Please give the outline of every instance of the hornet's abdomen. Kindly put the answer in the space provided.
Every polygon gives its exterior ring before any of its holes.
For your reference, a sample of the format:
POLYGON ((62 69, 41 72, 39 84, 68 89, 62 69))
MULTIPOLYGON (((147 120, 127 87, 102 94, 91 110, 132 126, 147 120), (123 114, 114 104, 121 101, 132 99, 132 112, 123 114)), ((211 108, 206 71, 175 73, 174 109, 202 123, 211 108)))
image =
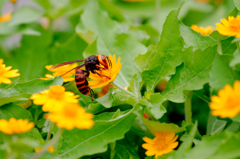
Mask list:
POLYGON ((90 87, 88 86, 88 82, 86 78, 85 73, 83 70, 79 69, 77 71, 76 69, 75 78, 75 82, 79 91, 83 94, 88 95, 90 95, 90 87))

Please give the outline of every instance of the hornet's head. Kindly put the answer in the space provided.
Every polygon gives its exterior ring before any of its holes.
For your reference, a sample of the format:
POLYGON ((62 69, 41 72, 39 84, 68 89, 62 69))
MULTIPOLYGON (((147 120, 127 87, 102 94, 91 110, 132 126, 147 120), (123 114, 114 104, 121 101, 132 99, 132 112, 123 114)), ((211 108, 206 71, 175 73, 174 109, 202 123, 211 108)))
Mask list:
POLYGON ((102 55, 98 54, 97 57, 100 64, 104 66, 104 68, 108 69, 109 67, 110 65, 110 68, 112 64, 108 56, 106 55, 102 55))

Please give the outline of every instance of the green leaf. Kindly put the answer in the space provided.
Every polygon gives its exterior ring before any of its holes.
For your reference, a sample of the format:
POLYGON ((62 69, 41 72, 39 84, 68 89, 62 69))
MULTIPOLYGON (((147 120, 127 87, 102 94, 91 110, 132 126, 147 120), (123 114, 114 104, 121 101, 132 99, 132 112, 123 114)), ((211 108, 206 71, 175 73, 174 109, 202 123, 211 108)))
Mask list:
POLYGON ((239 123, 240 123, 240 114, 239 114, 235 117, 231 119, 235 121, 239 123))
POLYGON ((22 107, 18 105, 11 103, 12 104, 7 104, 3 106, 0 107, 0 118, 3 119, 9 120, 12 116, 13 117, 17 119, 28 119, 29 121, 33 121, 32 115, 31 115, 29 111, 28 111, 22 107))
POLYGON ((77 60, 84 59, 82 53, 87 46, 87 43, 76 34, 73 34, 70 38, 63 42, 56 42, 54 46, 54 47, 51 48, 50 53, 48 59, 49 57, 50 64, 54 64, 61 63, 67 61, 72 61, 77 60))
POLYGON ((16 26, 9 26, 9 22, 4 22, 0 23, 0 35, 6 35, 16 33, 18 31, 18 27, 16 26))
POLYGON ((213 159, 222 159, 233 158, 231 159, 235 158, 239 158, 240 157, 240 153, 239 149, 240 145, 240 133, 236 133, 238 134, 233 134, 225 143, 220 145, 220 146, 217 150, 210 158, 213 159))
POLYGON ((238 48, 233 55, 234 58, 230 61, 229 66, 234 70, 235 70, 239 71, 240 69, 240 54, 238 50, 238 48))
POLYGON ((135 116, 132 112, 133 110, 126 113, 124 114, 115 119, 107 120, 99 120, 95 121, 95 125, 89 130, 81 130, 75 129, 71 131, 65 131, 63 135, 63 139, 61 148, 60 149, 60 156, 69 157, 73 157, 77 158, 85 155, 89 155, 97 153, 106 151, 107 149, 107 144, 111 143, 115 141, 123 138, 125 133, 129 130, 133 121, 135 117, 135 116), (90 146, 91 148, 88 147, 90 146))
MULTIPOLYGON (((201 142, 198 143, 194 148, 187 152, 185 154, 183 158, 184 159, 193 159, 191 158, 198 159, 204 159, 208 158, 212 155, 218 150, 221 145, 222 144, 226 142, 231 136, 233 134, 231 134, 227 132, 224 132, 220 133, 215 133, 214 135, 210 136, 204 136, 201 142)), ((229 154, 228 151, 227 153, 229 154)), ((224 151, 225 153, 225 150, 224 151)))
POLYGON ((24 6, 22 7, 14 12, 13 11, 12 17, 9 23, 9 26, 12 26, 21 24, 25 24, 37 21, 42 15, 42 13, 35 9, 31 7, 24 6))
POLYGON ((48 47, 51 42, 51 37, 52 39, 50 32, 45 30, 41 29, 41 36, 31 36, 27 35, 23 36, 23 38, 21 42, 21 47, 17 49, 16 55, 14 57, 14 61, 17 63, 20 74, 21 74, 20 78, 24 80, 30 80, 34 78, 39 78, 43 75, 42 74, 45 69, 45 65, 47 65, 48 58, 48 47))
POLYGON ((149 102, 150 102, 152 106, 150 107, 148 107, 148 108, 152 115, 155 115, 153 116, 157 119, 160 119, 164 114, 165 113, 167 112, 165 108, 166 107, 163 107, 162 103, 167 99, 165 98, 159 93, 155 93, 151 95, 150 96, 149 102))
POLYGON ((12 85, 9 87, 5 88, 0 91, 0 105, 1 105, 12 102, 28 100, 31 95, 35 93, 39 93, 39 92, 44 90, 49 89, 49 86, 54 85, 62 85, 63 81, 63 78, 61 77, 56 77, 53 79, 47 80, 35 79, 27 82, 19 83, 17 82, 12 85))
POLYGON ((238 10, 240 10, 240 1, 238 0, 233 0, 235 5, 238 10))
POLYGON ((103 0, 99 0, 99 3, 101 7, 103 7, 108 13, 110 18, 111 16, 111 19, 115 19, 120 22, 124 21, 125 19, 123 14, 116 6, 112 4, 107 1, 103 0))
POLYGON ((31 35, 38 36, 42 34, 38 31, 28 26, 9 26, 9 22, 1 22, 0 25, 0 35, 9 35, 18 33, 24 35, 31 35))
POLYGON ((184 102, 186 98, 185 93, 186 93, 190 90, 198 90, 202 88, 204 84, 208 82, 209 80, 209 72, 211 71, 212 65, 216 52, 216 47, 210 47, 207 49, 202 51, 200 50, 193 51, 193 50, 192 46, 183 52, 184 60, 184 64, 183 64, 177 68, 176 74, 172 76, 168 83, 166 88, 162 93, 163 96, 169 100, 176 102, 184 102))
POLYGON ((180 127, 175 124, 171 123, 162 123, 158 121, 148 120, 144 118, 142 118, 142 119, 146 126, 151 132, 155 137, 155 133, 158 132, 169 132, 169 133, 171 132, 178 133, 186 130, 185 129, 185 128, 180 127))
POLYGON ((227 123, 228 122, 224 120, 220 120, 215 116, 213 116, 209 113, 207 128, 207 135, 212 135, 218 132, 221 132, 223 130, 227 123))
POLYGON ((197 50, 199 49, 204 50, 208 48, 208 47, 212 47, 217 44, 217 41, 215 40, 210 36, 204 36, 188 27, 181 23, 180 24, 180 28, 181 36, 183 37, 184 43, 185 43, 184 48, 193 47, 193 50, 197 50))
MULTIPOLYGON (((120 72, 116 79, 120 85, 124 87, 128 86, 131 79, 133 75, 137 73, 136 68, 134 64, 134 58, 138 55, 146 51, 145 47, 133 35, 129 34, 121 33, 118 24, 114 21, 110 19, 106 13, 100 10, 99 6, 98 1, 93 0, 89 0, 84 12, 81 17, 82 25, 78 25, 76 29, 78 33, 82 32, 82 27, 85 28, 85 31, 90 30, 94 32, 98 37, 96 42, 97 46, 97 50, 98 54, 105 54, 103 55, 115 54, 117 58, 121 56, 122 67, 120 72)), ((96 53, 95 51, 92 53, 96 53)))
POLYGON ((229 68, 228 64, 230 60, 228 60, 229 57, 233 57, 232 56, 233 53, 229 52, 228 54, 224 54, 222 55, 216 54, 215 58, 213 62, 212 69, 210 72, 210 78, 209 85, 211 86, 213 94, 217 94, 218 90, 222 88, 227 84, 233 85, 234 81, 240 78, 240 75, 235 71, 229 68))
POLYGON ((51 8, 51 4, 49 0, 31 0, 35 2, 45 9, 47 9, 51 8))
POLYGON ((164 24, 163 29, 160 40, 157 45, 156 48, 152 46, 148 48, 148 52, 144 55, 140 55, 136 58, 136 62, 138 66, 138 69, 140 66, 140 71, 143 71, 141 75, 142 75, 143 80, 146 82, 147 86, 147 90, 154 90, 155 86, 157 85, 159 81, 169 75, 171 75, 175 73, 175 67, 181 64, 182 62, 182 50, 183 48, 180 36, 180 34, 178 22, 178 10, 174 10, 169 13, 169 14, 164 24))
POLYGON ((172 156, 168 159, 174 159, 183 158, 183 157, 188 149, 190 149, 192 145, 192 143, 194 139, 195 135, 197 131, 197 125, 198 125, 196 121, 195 123, 186 139, 185 140, 178 149, 174 155, 175 156, 172 156))
POLYGON ((128 141, 125 137, 124 139, 116 141, 116 142, 113 148, 112 147, 111 155, 110 159, 139 159, 139 157, 137 153, 138 147, 139 146, 135 145, 134 141, 128 141))
POLYGON ((96 101, 97 101, 104 106, 104 107, 109 108, 112 106, 112 100, 113 102, 112 96, 112 92, 114 89, 115 88, 111 87, 108 92, 107 94, 100 98, 96 99, 96 101))
POLYGON ((142 119, 138 117, 137 116, 132 124, 131 128, 131 132, 132 131, 136 134, 142 138, 146 136, 153 138, 154 138, 155 134, 152 134, 146 126, 142 119))
POLYGON ((135 74, 130 82, 129 88, 128 88, 135 96, 140 97, 141 95, 141 91, 140 93, 143 83, 143 82, 140 75, 139 74, 135 74))

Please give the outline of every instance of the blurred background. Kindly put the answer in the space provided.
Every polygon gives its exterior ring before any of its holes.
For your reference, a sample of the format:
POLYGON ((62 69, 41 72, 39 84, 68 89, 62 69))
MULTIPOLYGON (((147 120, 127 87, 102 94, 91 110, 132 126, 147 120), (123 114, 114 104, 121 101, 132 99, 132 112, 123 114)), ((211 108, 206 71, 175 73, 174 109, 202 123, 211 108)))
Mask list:
MULTIPOLYGON (((8 66, 13 66, 14 69, 19 69, 21 77, 15 80, 25 81, 42 77, 49 72, 45 67, 46 65, 81 59, 89 57, 87 48, 94 42, 98 35, 87 28, 82 28, 83 20, 81 17, 85 10, 88 0, 0 0, 1 17, 0 18, 0 58, 4 58, 4 63, 8 66)), ((116 24, 117 28, 116 34, 129 34, 134 35, 137 39, 146 48, 140 53, 145 53, 149 45, 156 45, 159 40, 163 24, 168 14, 171 10, 179 7, 183 0, 98 0, 100 9, 116 24)), ((235 11, 233 0, 186 0, 182 8, 179 17, 180 22, 190 27, 195 24, 204 27, 211 26, 215 29, 215 23, 220 22, 220 19, 227 17, 228 13, 235 11)), ((194 96, 192 100, 196 100, 198 104, 193 106, 193 116, 194 120, 198 119, 201 133, 204 134, 206 130, 207 117, 209 110, 207 103, 194 96)), ((170 103, 168 105, 168 111, 161 120, 167 122, 172 122, 180 124, 184 117, 183 104, 170 103)), ((163 84, 156 87, 156 92, 162 92, 167 83, 167 79, 163 84)), ((102 24, 97 27, 103 27, 108 28, 108 24, 102 24)), ((1 84, 0 88, 7 85, 1 84)), ((97 17, 93 17, 97 21, 97 17)))

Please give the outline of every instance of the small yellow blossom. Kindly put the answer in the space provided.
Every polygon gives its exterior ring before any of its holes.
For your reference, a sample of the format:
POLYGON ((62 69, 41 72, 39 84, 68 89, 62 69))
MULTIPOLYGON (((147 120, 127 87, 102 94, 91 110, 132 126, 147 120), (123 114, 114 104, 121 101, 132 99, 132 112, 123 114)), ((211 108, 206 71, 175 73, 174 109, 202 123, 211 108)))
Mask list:
POLYGON ((16 3, 17 0, 9 0, 13 3, 16 3))
POLYGON ((148 156, 153 156, 154 154, 156 159, 157 159, 158 156, 169 153, 175 148, 178 146, 178 142, 176 142, 178 135, 175 136, 175 133, 171 132, 173 133, 163 132, 165 133, 157 132, 156 131, 156 135, 154 139, 151 139, 147 137, 143 137, 143 140, 147 143, 142 144, 142 147, 147 150, 145 154, 148 156))
POLYGON ((234 117, 238 115, 240 111, 240 81, 235 81, 234 84, 233 88, 228 84, 222 89, 219 90, 218 95, 218 96, 215 95, 211 97, 211 101, 212 101, 209 105, 210 109, 212 109, 212 115, 216 116, 220 116, 222 118, 230 117, 234 117))
POLYGON ((122 64, 120 61, 121 61, 121 58, 119 57, 117 62, 116 63, 116 58, 114 54, 113 57, 110 54, 109 58, 112 64, 112 67, 109 66, 109 69, 96 71, 101 75, 105 75, 103 76, 99 76, 100 75, 94 74, 90 72, 90 76, 89 76, 92 80, 93 81, 89 81, 90 88, 92 89, 97 88, 101 88, 105 86, 111 82, 114 81, 118 73, 120 72, 122 64), (106 77, 103 77, 105 76, 108 76, 106 77))
POLYGON ((240 15, 238 15, 235 19, 233 16, 229 16, 227 21, 225 18, 221 19, 222 24, 220 23, 216 23, 217 27, 216 30, 221 34, 227 36, 234 36, 238 38, 240 38, 240 15))
POLYGON ((44 68, 48 69, 48 70, 53 72, 53 75, 49 74, 46 74, 45 77, 47 78, 40 78, 43 79, 48 79, 58 76, 62 76, 64 78, 64 82, 74 81, 75 79, 76 78, 72 77, 75 73, 75 70, 71 71, 70 70, 78 66, 78 64, 76 63, 72 64, 70 64, 64 65, 60 67, 56 68, 52 70, 49 69, 54 65, 48 65, 44 68), (71 72, 68 72, 69 71, 71 72))
POLYGON ((207 28, 201 27, 196 26, 198 25, 192 25, 191 28, 195 31, 199 33, 200 33, 205 36, 211 34, 213 32, 213 28, 210 26, 205 27, 207 28))
POLYGON ((13 66, 8 66, 7 68, 5 64, 3 64, 3 59, 0 59, 0 85, 1 83, 10 84, 12 81, 8 78, 12 78, 15 77, 20 76, 20 74, 16 72, 20 71, 18 69, 10 70, 12 67, 13 66))
MULTIPOLYGON (((47 150, 48 152, 53 153, 55 149, 54 150, 54 146, 50 146, 47 150)), ((41 150, 41 148, 35 148, 35 152, 40 152, 41 150)))
POLYGON ((196 0, 197 2, 204 3, 210 2, 212 0, 196 0))
POLYGON ((60 107, 66 103, 78 103, 78 102, 77 98, 80 96, 76 95, 73 95, 75 94, 67 90, 65 93, 65 88, 62 86, 50 86, 50 88, 49 90, 45 90, 41 92, 39 93, 41 94, 34 94, 29 98, 32 99, 34 104, 39 105, 43 105, 42 110, 45 111, 54 111, 55 109, 59 109, 60 107))
POLYGON ((33 122, 29 122, 29 120, 27 119, 18 119, 18 120, 14 118, 10 118, 10 120, 8 121, 4 119, 0 119, 0 131, 6 134, 17 134, 24 133, 29 131, 34 127, 34 123, 33 122))
POLYGON ((76 127, 76 128, 81 129, 91 129, 94 124, 93 118, 93 114, 89 113, 86 113, 85 109, 77 104, 71 104, 69 103, 65 105, 62 108, 50 113, 45 116, 46 117, 52 122, 56 123, 58 127, 63 128, 70 130, 76 127))
POLYGON ((3 22, 10 21, 12 16, 12 14, 11 13, 7 13, 1 16, 0 17, 0 23, 3 22))

